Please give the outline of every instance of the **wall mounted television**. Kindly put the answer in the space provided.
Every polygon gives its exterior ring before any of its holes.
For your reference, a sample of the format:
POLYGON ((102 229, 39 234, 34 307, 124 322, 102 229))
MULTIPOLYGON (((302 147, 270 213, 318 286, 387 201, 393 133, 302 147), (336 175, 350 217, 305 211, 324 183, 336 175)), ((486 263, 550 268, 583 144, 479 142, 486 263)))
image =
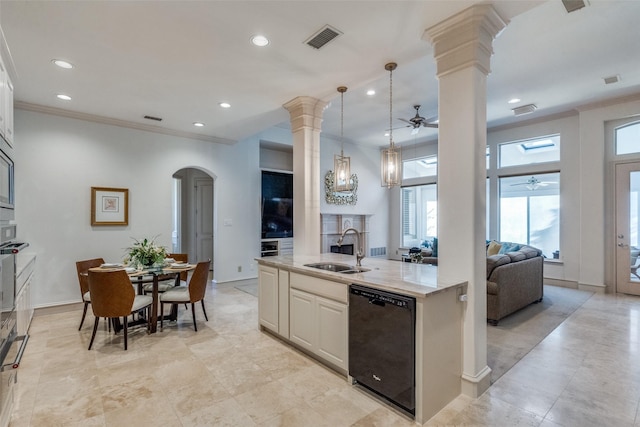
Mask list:
POLYGON ((262 238, 282 238, 293 237, 293 174, 287 173, 268 171, 262 171, 262 197, 261 202, 262 238))

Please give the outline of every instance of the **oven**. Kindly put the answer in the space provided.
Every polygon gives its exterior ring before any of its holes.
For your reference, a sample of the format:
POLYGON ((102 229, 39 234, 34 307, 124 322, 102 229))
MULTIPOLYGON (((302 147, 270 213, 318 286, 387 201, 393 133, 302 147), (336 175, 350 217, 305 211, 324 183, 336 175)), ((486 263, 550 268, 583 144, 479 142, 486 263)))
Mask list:
POLYGON ((14 163, 9 154, 12 150, 8 149, 5 142, 0 145, 0 221, 10 221, 14 219, 14 200, 15 196, 14 171, 14 163))
POLYGON ((17 380, 17 371, 28 340, 28 335, 18 336, 17 331, 16 296, 16 254, 30 245, 16 241, 16 225, 12 224, 0 225, 0 427, 7 425, 13 404, 14 386, 17 380))

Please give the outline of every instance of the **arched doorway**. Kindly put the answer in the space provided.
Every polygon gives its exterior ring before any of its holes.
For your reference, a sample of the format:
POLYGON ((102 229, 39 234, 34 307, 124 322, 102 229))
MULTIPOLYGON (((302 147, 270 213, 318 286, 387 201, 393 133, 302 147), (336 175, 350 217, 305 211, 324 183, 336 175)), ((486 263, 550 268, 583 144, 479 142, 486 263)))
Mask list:
MULTIPOLYGON (((203 261, 209 259, 214 260, 214 179, 208 173, 196 168, 183 168, 173 174, 174 175, 172 252, 187 253, 191 262, 203 261)), ((210 264, 212 271, 214 263, 210 264)))

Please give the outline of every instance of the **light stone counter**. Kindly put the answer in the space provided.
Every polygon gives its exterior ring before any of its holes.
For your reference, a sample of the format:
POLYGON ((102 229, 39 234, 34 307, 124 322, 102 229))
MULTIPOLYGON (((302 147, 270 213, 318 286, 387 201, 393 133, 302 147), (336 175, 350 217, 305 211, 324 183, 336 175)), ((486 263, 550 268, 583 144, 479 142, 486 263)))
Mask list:
POLYGON ((419 264, 375 258, 365 258, 362 262, 362 267, 371 270, 362 273, 348 274, 333 272, 305 266, 307 264, 322 262, 328 262, 346 264, 354 266, 356 261, 355 256, 329 253, 315 255, 295 255, 255 258, 260 265, 265 265, 346 284, 358 284, 414 297, 421 298, 452 288, 464 286, 467 282, 445 283, 438 283, 437 276, 437 266, 426 264, 419 264))

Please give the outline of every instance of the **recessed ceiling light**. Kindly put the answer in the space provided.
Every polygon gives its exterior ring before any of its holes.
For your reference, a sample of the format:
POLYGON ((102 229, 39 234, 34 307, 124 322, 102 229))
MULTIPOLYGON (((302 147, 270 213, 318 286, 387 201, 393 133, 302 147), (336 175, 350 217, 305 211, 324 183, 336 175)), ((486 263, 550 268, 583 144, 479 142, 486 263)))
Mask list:
POLYGON ((219 103, 219 106, 223 108, 229 108, 232 106, 228 103, 226 102, 223 102, 219 103))
POLYGON ((368 96, 372 96, 375 95, 376 92, 374 91, 376 90, 370 89, 369 90, 368 89, 366 93, 368 96))
POLYGON ((204 125, 204 123, 198 122, 194 122, 193 125, 197 127, 203 127, 204 125))
POLYGON ((511 104, 517 103, 521 101, 521 99, 517 98, 513 98, 509 100, 508 103, 511 104))
POLYGON ((70 96, 63 94, 56 94, 57 98, 61 100, 70 101, 72 98, 70 96))
POLYGON ((67 61, 58 59, 55 59, 51 61, 57 66, 61 68, 67 69, 71 69, 74 68, 73 64, 67 61))
POLYGON ((256 46, 261 47, 267 46, 269 43, 269 41, 265 36, 261 35, 255 35, 251 37, 251 43, 256 46))

